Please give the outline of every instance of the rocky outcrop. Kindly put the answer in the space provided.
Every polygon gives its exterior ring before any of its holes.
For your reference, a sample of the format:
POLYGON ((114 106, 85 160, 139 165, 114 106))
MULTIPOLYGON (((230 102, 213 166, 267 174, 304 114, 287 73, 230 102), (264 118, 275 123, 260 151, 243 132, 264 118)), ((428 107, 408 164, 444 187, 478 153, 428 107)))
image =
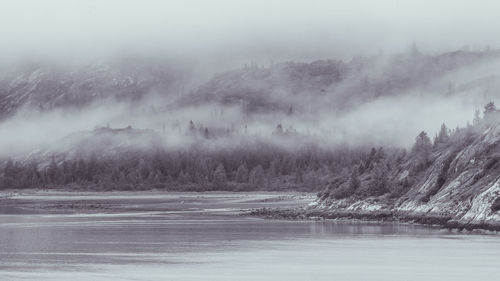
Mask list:
POLYGON ((437 224, 449 227, 466 228, 480 228, 500 230, 500 211, 497 206, 500 195, 500 123, 489 127, 481 133, 477 132, 482 126, 471 127, 465 137, 461 137, 459 143, 452 139, 449 144, 433 149, 433 163, 426 169, 418 173, 410 172, 412 164, 415 160, 410 157, 390 174, 392 182, 400 182, 410 177, 413 183, 404 194, 396 198, 391 198, 387 194, 382 196, 363 198, 355 196, 339 200, 329 196, 322 195, 312 204, 306 208, 307 212, 318 212, 321 216, 326 217, 341 213, 349 213, 353 216, 364 214, 364 218, 373 215, 376 219, 382 213, 390 213, 391 219, 437 224))

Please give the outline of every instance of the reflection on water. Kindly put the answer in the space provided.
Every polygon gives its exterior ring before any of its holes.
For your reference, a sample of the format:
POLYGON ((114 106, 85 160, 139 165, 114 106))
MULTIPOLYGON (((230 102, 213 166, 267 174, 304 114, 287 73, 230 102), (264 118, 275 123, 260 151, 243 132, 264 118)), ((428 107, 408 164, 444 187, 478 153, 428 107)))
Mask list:
POLYGON ((173 211, 162 212, 156 211, 113 215, 109 214, 77 215, 21 214, 0 215, 0 280, 121 280, 423 280, 489 280, 500 273, 500 238, 496 236, 455 234, 444 230, 414 225, 334 222, 303 222, 269 221, 252 218, 245 218, 222 213, 177 212, 173 211))

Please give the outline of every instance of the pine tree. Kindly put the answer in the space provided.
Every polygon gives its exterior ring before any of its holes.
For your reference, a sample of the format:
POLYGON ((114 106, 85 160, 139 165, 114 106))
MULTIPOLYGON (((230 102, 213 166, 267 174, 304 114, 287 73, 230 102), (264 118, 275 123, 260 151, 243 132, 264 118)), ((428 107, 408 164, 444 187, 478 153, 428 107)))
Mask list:
POLYGON ((265 177, 264 170, 260 164, 253 169, 252 170, 250 174, 250 182, 258 187, 261 187, 265 182, 265 177))
POLYGON ((477 108, 474 113, 473 125, 476 126, 481 122, 480 112, 477 108))
POLYGON ((151 171, 151 167, 148 165, 144 159, 140 159, 138 166, 138 171, 141 178, 142 179, 147 179, 150 175, 151 171))
POLYGON ((219 164, 214 172, 213 179, 213 184, 214 188, 218 188, 225 187, 227 183, 227 177, 226 172, 223 165, 221 164, 219 164))
POLYGON ((188 132, 193 135, 194 134, 196 133, 196 128, 194 122, 191 120, 189 121, 188 132))
POLYGON ((388 170, 386 161, 385 160, 378 163, 374 166, 374 167, 372 171, 372 178, 370 194, 373 195, 377 195, 375 196, 381 195, 387 192, 388 190, 388 170))
POLYGON ((377 151, 375 147, 372 147, 370 153, 366 162, 365 169, 371 169, 373 164, 372 162, 374 162, 376 157, 377 151))
POLYGON ((14 187, 15 181, 14 183, 15 175, 15 166, 12 160, 12 159, 9 158, 6 163, 3 173, 3 178, 1 184, 3 189, 12 188, 14 187))
POLYGON ((51 161, 47 169, 47 175, 50 182, 51 183, 56 183, 56 179, 58 174, 58 166, 56 162, 54 157, 52 157, 51 161))
POLYGON ((491 126, 496 120, 498 112, 498 110, 494 104, 493 102, 490 102, 484 106, 483 120, 485 121, 486 125, 487 126, 491 126))
POLYGON ((494 102, 490 101, 489 103, 484 106, 484 116, 486 116, 487 115, 495 112, 498 111, 498 110, 495 105, 494 102))
POLYGON ((283 135, 284 132, 282 124, 278 124, 276 127, 276 134, 279 135, 283 135))
POLYGON ((77 163, 76 166, 76 177, 78 180, 79 181, 86 181, 87 171, 87 166, 84 160, 80 158, 77 163))
POLYGON ((416 141, 412 149, 412 153, 417 157, 418 161, 417 165, 419 169, 427 167, 430 161, 432 150, 432 144, 430 140, 425 131, 423 131, 416 137, 416 141))
POLYGON ((437 137, 437 140, 438 144, 445 143, 448 141, 449 137, 448 133, 448 129, 446 125, 443 123, 441 126, 439 133, 437 137))
POLYGON ((359 174, 358 167, 357 165, 353 167, 349 180, 349 187, 351 190, 355 190, 359 188, 361 183, 359 179, 359 174))
POLYGON ((183 172, 185 171, 181 170, 178 176, 177 180, 179 184, 187 184, 189 181, 188 176, 183 172))
POLYGON ((382 147, 379 147, 379 148, 376 153, 374 157, 377 162, 379 162, 381 160, 386 158, 386 155, 382 147))
POLYGON ((236 174, 236 181, 240 183, 244 183, 248 182, 248 176, 249 178, 248 170, 246 166, 247 165, 241 164, 238 168, 236 174))

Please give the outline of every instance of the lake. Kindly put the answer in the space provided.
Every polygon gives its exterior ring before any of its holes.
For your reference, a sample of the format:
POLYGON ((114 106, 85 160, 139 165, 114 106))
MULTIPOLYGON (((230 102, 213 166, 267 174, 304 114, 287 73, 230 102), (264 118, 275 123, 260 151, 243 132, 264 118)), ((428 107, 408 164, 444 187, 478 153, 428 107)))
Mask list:
POLYGON ((496 280, 500 273, 500 236, 458 233, 432 227, 406 224, 322 221, 284 221, 266 220, 238 215, 240 209, 267 206, 292 206, 305 204, 313 198, 308 195, 294 194, 285 196, 275 193, 254 194, 250 193, 128 193, 44 194, 32 193, 2 201, 0 220, 0 280, 385 280, 496 280))

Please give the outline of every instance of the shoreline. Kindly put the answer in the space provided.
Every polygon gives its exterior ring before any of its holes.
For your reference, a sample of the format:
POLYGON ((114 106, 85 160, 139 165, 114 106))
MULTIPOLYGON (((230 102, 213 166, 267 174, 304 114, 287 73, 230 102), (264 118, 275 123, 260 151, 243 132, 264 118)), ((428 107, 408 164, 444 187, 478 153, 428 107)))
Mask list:
POLYGON ((450 216, 428 215, 412 215, 404 214, 390 210, 385 210, 365 212, 358 212, 339 210, 331 210, 327 211, 310 209, 298 208, 281 209, 277 208, 263 208, 248 210, 241 215, 256 217, 271 220, 305 220, 312 221, 331 220, 354 221, 377 222, 387 222, 406 223, 432 226, 436 226, 445 229, 463 231, 476 232, 480 231, 490 233, 499 234, 500 230, 500 223, 496 224, 486 223, 465 223, 455 220, 450 216))
POLYGON ((137 191, 87 191, 83 192, 63 190, 10 190, 0 192, 0 215, 5 214, 13 215, 18 214, 81 214, 112 213, 117 214, 140 211, 145 212, 151 211, 158 212, 166 212, 178 210, 189 210, 200 209, 200 202, 206 202, 207 212, 219 205, 225 205, 237 214, 244 210, 252 208, 269 207, 289 208, 303 206, 314 200, 315 195, 311 193, 295 192, 239 192, 217 191, 195 192, 172 192, 161 190, 137 191))
POLYGON ((479 223, 463 222, 456 220, 451 216, 431 214, 411 214, 400 212, 385 208, 377 210, 355 210, 335 209, 325 210, 306 207, 308 202, 313 202, 315 197, 313 193, 293 192, 259 191, 249 192, 219 191, 191 192, 175 192, 160 190, 136 191, 74 191, 61 189, 57 190, 44 190, 29 189, 25 190, 5 190, 0 193, 0 212, 5 213, 29 212, 42 213, 76 214, 99 213, 123 213, 131 211, 168 211, 171 204, 183 206, 186 201, 207 197, 220 197, 230 196, 226 200, 232 204, 233 209, 238 216, 246 216, 272 220, 298 220, 310 221, 333 220, 373 222, 387 222, 404 223, 436 226, 445 229, 464 231, 486 231, 498 234, 500 230, 500 222, 496 223, 483 222, 479 223))

